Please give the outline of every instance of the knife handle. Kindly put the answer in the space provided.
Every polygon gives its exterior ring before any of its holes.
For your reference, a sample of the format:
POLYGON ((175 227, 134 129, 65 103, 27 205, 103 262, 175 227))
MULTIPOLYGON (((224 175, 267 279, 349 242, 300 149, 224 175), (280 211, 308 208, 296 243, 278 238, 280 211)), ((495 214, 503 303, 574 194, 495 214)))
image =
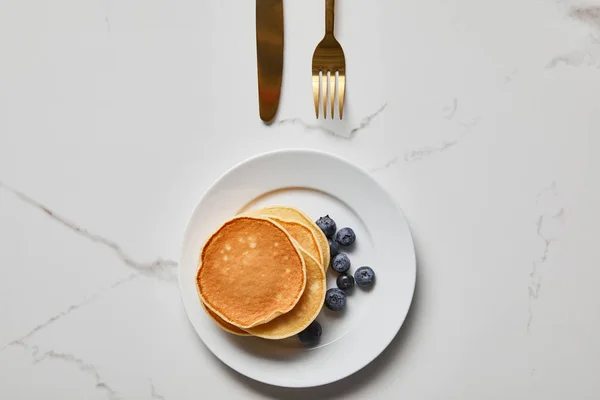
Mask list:
POLYGON ((330 34, 333 35, 334 33, 334 20, 335 4, 335 0, 326 0, 326 11, 325 15, 326 19, 326 34, 330 34))

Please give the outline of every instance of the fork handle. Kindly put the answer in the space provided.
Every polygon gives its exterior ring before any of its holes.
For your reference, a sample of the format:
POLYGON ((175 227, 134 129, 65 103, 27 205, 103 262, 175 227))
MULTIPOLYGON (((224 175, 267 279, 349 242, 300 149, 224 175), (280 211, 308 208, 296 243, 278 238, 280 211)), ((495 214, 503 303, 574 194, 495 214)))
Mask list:
POLYGON ((335 4, 335 0, 326 0, 326 34, 330 34, 333 35, 334 33, 334 20, 335 4))

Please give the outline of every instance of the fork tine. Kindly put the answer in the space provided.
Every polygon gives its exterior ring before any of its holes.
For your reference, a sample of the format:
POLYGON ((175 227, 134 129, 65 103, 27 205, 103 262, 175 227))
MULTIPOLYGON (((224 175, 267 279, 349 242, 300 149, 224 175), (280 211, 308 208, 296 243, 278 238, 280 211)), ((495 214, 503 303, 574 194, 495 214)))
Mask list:
POLYGON ((323 73, 322 87, 323 91, 322 101, 323 105, 323 116, 325 120, 327 117, 327 112, 328 98, 329 92, 328 94, 329 82, 329 75, 327 70, 324 70, 323 73))
POLYGON ((335 117, 334 108, 335 110, 335 96, 336 76, 336 71, 332 69, 330 73, 329 90, 330 99, 329 97, 331 109, 330 107, 331 114, 331 118, 334 119, 335 117))
POLYGON ((312 79, 313 93, 315 109, 316 117, 318 120, 319 116, 319 107, 320 85, 320 74, 319 70, 313 68, 312 79))
POLYGON ((345 93, 345 73, 344 69, 339 71, 338 82, 338 86, 337 88, 338 92, 339 112, 339 116, 341 120, 343 116, 344 99, 345 93))

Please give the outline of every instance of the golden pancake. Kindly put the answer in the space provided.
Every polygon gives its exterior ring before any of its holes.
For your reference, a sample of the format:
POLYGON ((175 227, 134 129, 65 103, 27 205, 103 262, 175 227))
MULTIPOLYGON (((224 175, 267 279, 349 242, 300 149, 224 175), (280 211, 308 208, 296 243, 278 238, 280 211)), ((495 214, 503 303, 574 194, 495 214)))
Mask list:
POLYGON ((273 220, 282 226, 298 244, 312 256, 319 261, 321 265, 323 262, 323 255, 319 243, 308 226, 299 222, 291 221, 286 221, 278 217, 270 215, 262 215, 260 210, 253 210, 243 215, 251 216, 264 217, 273 220))
POLYGON ((301 252, 305 260, 307 277, 306 287, 302 296, 294 308, 290 311, 278 317, 267 323, 247 329, 246 331, 252 335, 268 339, 283 339, 297 334, 304 330, 317 316, 323 306, 326 290, 326 276, 324 271, 318 261, 307 252, 301 249, 301 252))
POLYGON ((247 332, 233 325, 226 322, 221 318, 209 309, 206 306, 202 301, 201 303, 207 313, 216 323, 220 327, 224 330, 230 333, 240 336, 251 336, 247 332))
POLYGON ((289 312, 265 324, 256 326, 245 331, 237 327, 226 322, 203 305, 210 317, 224 330, 230 333, 241 336, 250 336, 250 334, 268 339, 281 339, 295 335, 304 330, 316 317, 320 311, 323 305, 326 288, 326 275, 318 261, 308 252, 300 249, 305 261, 307 278, 305 291, 296 306, 289 312))
POLYGON ((226 322, 243 329, 265 323, 293 309, 303 293, 306 282, 306 272, 305 263, 298 246, 288 233, 277 223, 266 218, 250 217, 237 217, 228 221, 211 236, 203 247, 197 277, 197 285, 200 298, 207 307, 226 322))
POLYGON ((321 253, 321 256, 316 259, 320 260, 325 271, 328 268, 330 261, 329 243, 325 235, 322 231, 311 218, 299 210, 288 206, 271 206, 256 210, 250 211, 246 214, 254 215, 258 213, 262 216, 266 216, 271 218, 275 218, 282 221, 299 223, 310 229, 321 253))

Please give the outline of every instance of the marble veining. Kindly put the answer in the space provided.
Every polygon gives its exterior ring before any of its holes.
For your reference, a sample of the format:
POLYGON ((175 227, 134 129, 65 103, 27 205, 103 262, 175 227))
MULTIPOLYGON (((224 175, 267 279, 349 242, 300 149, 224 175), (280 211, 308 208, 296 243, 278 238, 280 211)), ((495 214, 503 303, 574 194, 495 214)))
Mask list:
POLYGON ((600 256, 594 228, 600 224, 599 136, 600 2, 596 0, 411 2, 345 0, 337 3, 336 34, 343 44, 352 85, 347 92, 348 116, 345 120, 314 120, 310 81, 305 81, 311 53, 323 32, 323 2, 284 2, 286 17, 285 96, 278 121, 266 127, 257 116, 254 3, 243 0, 46 2, 10 0, 0 6, 0 366, 0 399, 55 400, 87 399, 156 400, 373 399, 596 399, 600 383, 594 373, 600 352, 597 311, 600 256), (224 365, 203 344, 186 317, 176 283, 179 246, 190 212, 215 178, 235 164, 258 153, 292 147, 307 147, 335 154, 368 169, 400 204, 412 230, 418 262, 417 287, 411 311, 397 338, 378 359, 352 377, 330 386, 300 390, 279 389, 248 380, 224 365))
MULTIPOLYGON (((134 270, 135 272, 92 294, 83 300, 74 304, 50 317, 19 337, 10 341, 0 349, 0 353, 13 346, 18 346, 30 352, 33 359, 34 364, 47 360, 56 360, 75 365, 80 372, 93 376, 96 381, 95 389, 104 391, 110 400, 119 400, 123 399, 106 381, 102 379, 96 367, 92 364, 86 362, 72 354, 60 353, 51 349, 42 353, 37 345, 29 344, 29 339, 73 312, 82 308, 115 289, 136 279, 141 276, 153 277, 165 282, 174 283, 176 278, 175 271, 177 263, 171 260, 158 259, 152 262, 145 263, 134 260, 115 242, 102 236, 92 233, 53 211, 39 202, 0 181, 0 189, 11 193, 23 202, 43 212, 53 221, 60 224, 69 230, 93 242, 109 248, 128 267, 134 270)), ((153 383, 150 382, 152 398, 165 400, 165 397, 158 393, 153 383)))
POLYGON ((301 127, 307 131, 319 131, 335 137, 350 141, 358 132, 367 128, 376 117, 384 111, 387 106, 387 101, 375 112, 362 118, 358 126, 352 128, 347 131, 340 131, 328 128, 322 125, 316 123, 310 124, 299 118, 285 118, 276 122, 276 125, 296 125, 301 127))
POLYGON ((578 67, 585 66, 595 68, 600 68, 600 6, 590 6, 586 7, 571 7, 567 14, 571 18, 590 26, 593 30, 584 41, 579 49, 563 54, 556 56, 548 63, 547 68, 553 68, 562 64, 574 67, 578 67))
POLYGON ((570 17, 574 18, 583 22, 587 23, 596 28, 600 30, 600 6, 591 6, 587 7, 573 7, 569 13, 570 17))
MULTIPOLYGON (((412 162, 419 161, 438 153, 443 152, 457 145, 472 133, 473 129, 478 125, 481 117, 477 115, 469 120, 456 119, 456 115, 459 107, 459 101, 455 96, 449 105, 445 105, 442 109, 442 117, 450 123, 455 124, 461 129, 457 138, 452 140, 443 141, 439 144, 435 145, 429 145, 406 151, 402 157, 404 162, 412 162)), ((397 164, 401 157, 398 154, 382 165, 371 168, 370 172, 376 173, 389 168, 397 164)))
POLYGON ((104 13, 103 18, 106 25, 106 27, 108 35, 110 35, 111 31, 111 26, 109 18, 110 4, 110 0, 102 0, 102 5, 104 9, 104 13))
POLYGON ((166 400, 166 397, 162 396, 164 395, 159 394, 152 380, 150 380, 151 390, 151 395, 153 399, 162 400, 166 400))
MULTIPOLYGON (((115 282, 109 286, 93 293, 81 301, 71 305, 40 323, 26 333, 17 338, 10 341, 0 349, 0 353, 12 346, 19 346, 31 351, 36 364, 46 359, 54 359, 75 364, 80 371, 93 375, 97 382, 96 387, 107 392, 108 399, 121 399, 113 389, 101 379, 97 371, 93 365, 84 362, 71 354, 58 353, 50 350, 40 355, 39 347, 27 343, 29 339, 73 312, 91 303, 100 297, 107 294, 113 290, 136 279, 140 276, 152 277, 168 283, 174 283, 176 278, 175 270, 177 266, 176 261, 159 259, 148 263, 139 262, 130 257, 117 243, 102 236, 94 234, 61 216, 39 202, 0 181, 0 189, 11 193, 25 203, 43 212, 53 221, 73 232, 93 242, 109 248, 128 267, 134 270, 135 272, 115 282)), ((159 399, 163 397, 156 393, 152 385, 152 396, 159 399)))
MULTIPOLYGON (((472 133, 473 128, 479 123, 479 118, 478 116, 467 122, 459 121, 455 121, 462 129, 461 133, 456 139, 445 141, 438 145, 421 147, 417 149, 411 150, 404 154, 404 160, 407 162, 419 161, 432 155, 443 152, 457 145, 468 136, 472 133)), ((449 118, 446 116, 444 117, 451 120, 454 118, 455 109, 449 118)))
POLYGON ((390 160, 384 164, 384 165, 372 168, 370 170, 371 173, 374 173, 391 168, 394 165, 400 160, 399 156, 395 156, 390 160))
POLYGON ((451 105, 443 107, 443 110, 446 115, 444 115, 444 118, 448 120, 452 120, 458 109, 458 98, 454 97, 451 105))
POLYGON ((514 68, 513 70, 504 77, 504 83, 507 84, 511 82, 515 77, 518 74, 519 70, 518 68, 514 68))
POLYGON ((26 340, 75 311, 89 304, 97 299, 122 285, 130 282, 140 276, 138 273, 133 273, 128 276, 114 283, 109 286, 91 294, 91 295, 81 301, 69 306, 64 310, 50 317, 43 322, 39 324, 23 335, 11 341, 2 347, 0 349, 0 353, 10 346, 17 345, 23 345, 24 341, 26 340))
POLYGON ((561 229, 564 222, 565 208, 557 204, 560 198, 556 182, 552 182, 550 186, 541 190, 538 194, 536 201, 537 206, 544 205, 537 219, 536 226, 536 234, 543 244, 543 248, 540 256, 531 263, 532 267, 529 275, 531 279, 528 288, 528 295, 530 304, 529 309, 529 317, 527 323, 527 331, 530 331, 533 321, 534 316, 533 311, 533 303, 539 298, 543 280, 543 268, 548 259, 551 245, 561 237, 561 229))
POLYGON ((0 181, 0 189, 4 189, 13 194, 23 202, 43 212, 54 221, 60 224, 71 231, 93 242, 111 249, 114 253, 124 264, 138 273, 167 281, 176 282, 176 277, 175 269, 178 266, 176 261, 160 258, 150 262, 142 262, 135 260, 131 257, 115 242, 107 238, 97 234, 92 233, 54 212, 47 207, 23 193, 11 187, 0 181))
POLYGON ((18 341, 16 344, 29 351, 35 365, 46 360, 54 360, 63 362, 74 365, 80 372, 87 374, 93 377, 96 381, 95 388, 106 393, 108 400, 122 400, 122 398, 100 375, 97 369, 94 365, 90 364, 71 354, 61 353, 50 350, 42 353, 38 346, 28 344, 22 341, 18 341))

